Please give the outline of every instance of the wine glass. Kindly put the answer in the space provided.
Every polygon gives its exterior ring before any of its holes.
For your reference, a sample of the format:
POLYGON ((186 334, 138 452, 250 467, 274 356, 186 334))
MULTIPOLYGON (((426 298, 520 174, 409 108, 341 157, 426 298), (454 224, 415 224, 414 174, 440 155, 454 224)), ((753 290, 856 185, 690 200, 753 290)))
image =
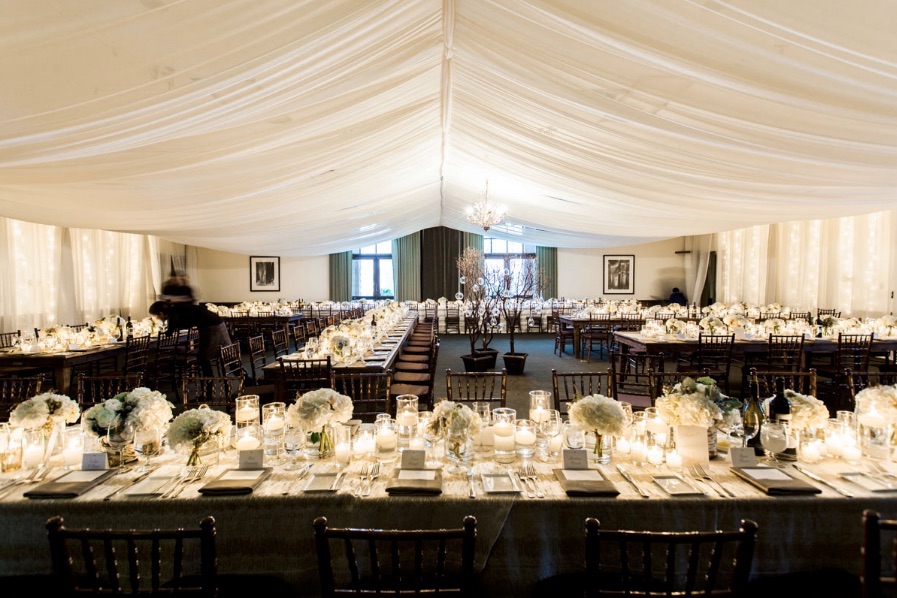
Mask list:
POLYGON ((116 467, 120 473, 123 469, 124 461, 124 454, 127 448, 134 442, 135 430, 134 424, 126 420, 119 420, 107 429, 105 441, 107 446, 115 453, 118 458, 116 467))
POLYGON ((746 410, 741 416, 741 423, 733 431, 733 435, 742 438, 742 446, 746 447, 748 442, 757 435, 761 426, 760 414, 755 411, 746 410))
POLYGON ((555 409, 549 409, 547 415, 539 425, 541 434, 545 437, 547 444, 546 461, 551 462, 555 460, 560 454, 560 443, 556 440, 563 430, 563 424, 560 412, 555 409))
POLYGON ((298 469, 297 458, 300 453, 301 454, 304 447, 306 436, 306 432, 303 427, 288 423, 284 433, 284 449, 289 459, 288 463, 284 466, 284 470, 292 471, 298 469))
POLYGON ((161 427, 153 426, 151 427, 141 428, 134 433, 134 446, 136 454, 145 458, 145 461, 139 465, 136 471, 139 473, 144 473, 148 471, 151 465, 151 461, 152 457, 157 456, 161 453, 162 441, 162 431, 161 427))
POLYGON ((778 468, 779 464, 776 454, 785 451, 788 445, 787 434, 787 429, 782 423, 764 423, 761 428, 760 437, 762 445, 766 452, 766 455, 778 468))

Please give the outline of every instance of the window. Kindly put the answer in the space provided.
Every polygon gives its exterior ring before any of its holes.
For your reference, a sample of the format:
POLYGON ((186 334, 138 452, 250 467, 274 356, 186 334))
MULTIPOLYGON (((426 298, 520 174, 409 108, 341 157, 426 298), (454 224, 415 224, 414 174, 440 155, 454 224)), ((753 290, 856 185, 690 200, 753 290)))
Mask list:
POLYGON ((517 289, 512 286, 519 281, 519 277, 514 275, 520 272, 527 261, 535 260, 536 256, 534 248, 526 246, 522 242, 508 241, 496 238, 484 237, 484 259, 486 271, 497 271, 510 274, 507 278, 508 289, 513 295, 517 295, 517 289))
POLYGON ((391 241, 363 247, 353 251, 353 288, 352 293, 353 299, 394 299, 393 280, 393 265, 391 251, 391 241))

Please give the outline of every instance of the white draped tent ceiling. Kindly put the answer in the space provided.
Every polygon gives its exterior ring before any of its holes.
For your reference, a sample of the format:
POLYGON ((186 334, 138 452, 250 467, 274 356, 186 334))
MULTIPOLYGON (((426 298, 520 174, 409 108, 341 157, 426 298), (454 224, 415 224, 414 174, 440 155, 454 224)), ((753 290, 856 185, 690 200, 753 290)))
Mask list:
POLYGON ((191 245, 245 254, 322 255, 393 238, 438 225, 474 232, 463 211, 481 196, 488 178, 491 198, 508 206, 507 225, 493 230, 497 236, 556 247, 613 247, 782 221, 837 217, 892 209, 897 203, 897 3, 892 0, 632 0, 76 0, 0 0, 0 215, 33 222, 148 234, 191 245))

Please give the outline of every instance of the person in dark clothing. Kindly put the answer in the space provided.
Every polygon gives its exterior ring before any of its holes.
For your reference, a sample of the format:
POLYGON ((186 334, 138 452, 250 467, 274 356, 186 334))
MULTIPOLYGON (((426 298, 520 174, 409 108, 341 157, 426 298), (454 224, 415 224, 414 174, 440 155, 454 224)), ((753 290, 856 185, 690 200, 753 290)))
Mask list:
POLYGON ((669 304, 673 304, 673 303, 685 306, 687 304, 687 300, 686 296, 682 293, 678 287, 674 287, 668 301, 669 304))
POLYGON ((215 376, 212 364, 218 360, 221 347, 232 343, 225 324, 220 316, 203 306, 193 303, 191 294, 191 299, 178 301, 167 300, 154 302, 148 310, 151 315, 167 323, 167 334, 173 334, 180 330, 188 330, 195 326, 198 330, 199 336, 198 359, 202 372, 204 376, 215 376))

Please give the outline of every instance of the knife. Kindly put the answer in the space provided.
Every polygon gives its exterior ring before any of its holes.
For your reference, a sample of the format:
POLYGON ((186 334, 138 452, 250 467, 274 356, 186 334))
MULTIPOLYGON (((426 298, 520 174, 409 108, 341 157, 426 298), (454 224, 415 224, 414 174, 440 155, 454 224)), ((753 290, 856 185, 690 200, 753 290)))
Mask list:
POLYGON ((107 495, 103 499, 104 501, 108 501, 126 489, 134 486, 146 478, 158 468, 158 466, 152 466, 146 471, 131 482, 125 484, 116 490, 107 495))
POLYGON ((339 489, 344 478, 345 478, 346 474, 345 470, 339 473, 338 473, 331 488, 331 491, 335 491, 339 489))
POLYGON ((508 468, 507 473, 509 477, 516 492, 520 492, 521 490, 519 486, 519 478, 516 477, 515 473, 512 468, 508 468))
POLYGON ((650 498, 651 495, 644 489, 640 486, 623 466, 618 464, 617 467, 618 470, 625 480, 629 482, 638 492, 642 497, 646 498, 650 498))
POLYGON ((468 472, 469 497, 470 498, 476 498, 477 496, 474 484, 474 472, 472 467, 468 472))
POLYGON ((834 490, 843 496, 852 498, 854 495, 844 490, 814 473, 811 472, 804 469, 798 464, 792 464, 796 469, 808 477, 834 490))

